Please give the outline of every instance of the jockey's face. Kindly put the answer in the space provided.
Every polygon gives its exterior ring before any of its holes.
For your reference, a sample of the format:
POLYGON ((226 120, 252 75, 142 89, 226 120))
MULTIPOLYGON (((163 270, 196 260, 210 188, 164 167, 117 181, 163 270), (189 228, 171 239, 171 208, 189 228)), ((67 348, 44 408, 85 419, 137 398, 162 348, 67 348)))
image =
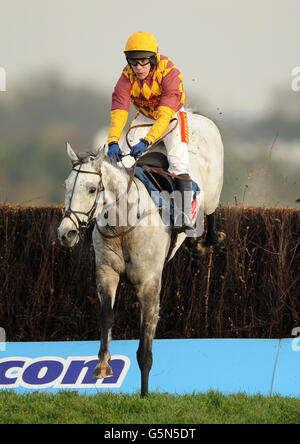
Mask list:
POLYGON ((139 80, 143 80, 147 78, 150 72, 151 67, 150 62, 149 60, 147 64, 147 59, 142 59, 140 64, 138 60, 136 64, 135 62, 135 67, 133 63, 131 66, 136 76, 139 80))

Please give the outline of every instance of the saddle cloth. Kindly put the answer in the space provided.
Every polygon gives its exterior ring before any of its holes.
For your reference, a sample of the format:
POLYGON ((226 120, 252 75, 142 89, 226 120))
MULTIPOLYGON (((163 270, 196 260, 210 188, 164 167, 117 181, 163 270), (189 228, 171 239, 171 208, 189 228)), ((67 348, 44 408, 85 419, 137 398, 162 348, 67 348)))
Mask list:
MULTIPOLYGON (((175 181, 173 177, 161 173, 159 170, 162 170, 168 173, 168 166, 169 166, 167 158, 163 153, 157 152, 152 152, 143 155, 139 160, 136 167, 135 176, 142 181, 152 199, 157 207, 161 208, 170 207, 170 222, 174 224, 174 203, 171 194, 175 189, 175 181)), ((199 209, 199 202, 198 197, 200 193, 200 189, 197 183, 192 180, 193 197, 191 207, 191 217, 193 222, 196 220, 199 209)), ((162 210, 159 211, 162 215, 162 210)))

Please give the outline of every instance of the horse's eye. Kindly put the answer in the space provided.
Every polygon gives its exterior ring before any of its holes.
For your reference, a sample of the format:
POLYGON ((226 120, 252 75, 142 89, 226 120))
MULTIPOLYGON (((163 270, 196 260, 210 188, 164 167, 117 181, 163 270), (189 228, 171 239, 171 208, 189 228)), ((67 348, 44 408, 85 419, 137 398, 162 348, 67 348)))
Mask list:
POLYGON ((96 187, 91 187, 89 190, 89 194, 94 194, 96 191, 96 187))

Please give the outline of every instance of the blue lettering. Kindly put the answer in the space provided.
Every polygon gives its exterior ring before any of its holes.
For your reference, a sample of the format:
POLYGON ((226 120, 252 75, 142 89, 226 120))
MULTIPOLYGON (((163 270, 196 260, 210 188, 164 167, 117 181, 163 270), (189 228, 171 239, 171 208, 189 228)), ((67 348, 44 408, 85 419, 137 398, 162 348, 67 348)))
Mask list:
POLYGON ((95 384, 95 380, 92 379, 94 370, 98 362, 98 360, 92 360, 87 362, 83 360, 79 361, 72 361, 63 379, 60 384, 76 384, 80 374, 84 368, 88 369, 86 374, 82 382, 84 384, 95 384))
POLYGON ((120 376, 125 365, 125 363, 123 360, 119 359, 115 359, 110 361, 110 365, 113 371, 113 376, 108 378, 104 378, 102 384, 116 384, 120 376))
POLYGON ((0 388, 18 387, 21 386, 31 389, 52 387, 57 388, 76 388, 111 387, 120 387, 122 383, 130 365, 130 361, 127 357, 118 356, 110 361, 113 372, 113 376, 99 381, 93 379, 93 374, 98 361, 95 356, 91 357, 84 356, 65 359, 53 356, 49 357, 30 359, 32 358, 5 358, 0 360, 0 388))
POLYGON ((46 360, 31 364, 30 366, 26 368, 23 374, 23 380, 26 384, 33 385, 41 385, 48 384, 56 380, 60 376, 62 372, 64 367, 62 363, 57 361, 51 360, 46 360), (46 369, 46 373, 42 376, 38 376, 43 369, 46 369))
POLYGON ((7 371, 16 368, 23 368, 25 361, 15 360, 16 361, 12 360, 13 361, 8 361, 0 363, 0 386, 3 385, 11 385, 17 382, 17 377, 15 378, 10 378, 6 376, 7 371))

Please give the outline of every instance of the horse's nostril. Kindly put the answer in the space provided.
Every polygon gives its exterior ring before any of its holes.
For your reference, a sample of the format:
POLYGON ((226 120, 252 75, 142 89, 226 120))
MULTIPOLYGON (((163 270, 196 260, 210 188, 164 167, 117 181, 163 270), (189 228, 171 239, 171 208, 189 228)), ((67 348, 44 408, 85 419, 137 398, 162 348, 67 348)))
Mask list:
POLYGON ((67 236, 68 240, 72 240, 76 237, 77 233, 77 231, 75 230, 70 230, 67 234, 67 236))

